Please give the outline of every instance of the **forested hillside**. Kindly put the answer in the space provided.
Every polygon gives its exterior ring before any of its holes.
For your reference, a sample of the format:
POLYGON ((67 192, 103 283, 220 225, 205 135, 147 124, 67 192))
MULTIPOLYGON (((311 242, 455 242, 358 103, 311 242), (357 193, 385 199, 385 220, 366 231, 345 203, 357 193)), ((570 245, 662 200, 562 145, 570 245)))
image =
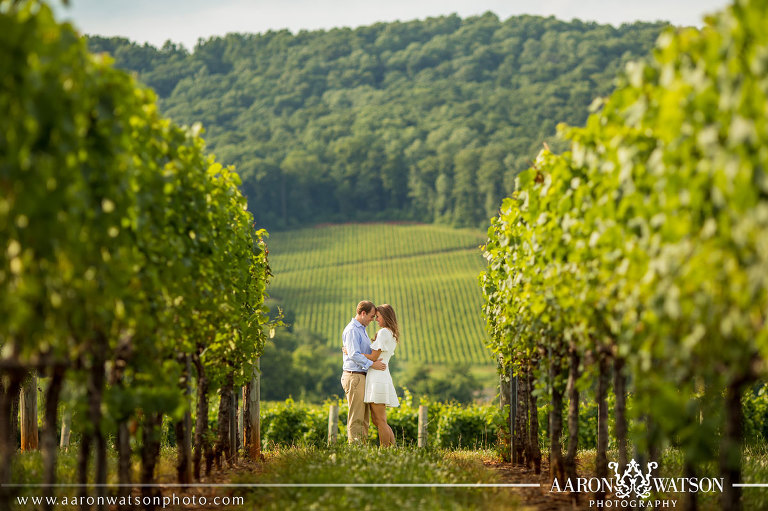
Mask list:
POLYGON ((513 188, 514 176, 527 166, 544 140, 552 143, 557 123, 584 124, 592 99, 610 92, 614 77, 628 60, 646 57, 664 24, 637 23, 620 27, 529 16, 513 17, 503 22, 490 12, 480 16, 463 19, 455 15, 421 21, 382 23, 355 29, 345 28, 292 34, 286 30, 255 35, 231 34, 199 42, 191 53, 169 42, 159 49, 117 38, 89 37, 90 50, 111 52, 118 67, 136 71, 140 79, 158 92, 162 112, 181 123, 203 122, 209 147, 221 161, 236 165, 257 224, 273 230, 324 221, 403 219, 468 226, 483 225, 513 188))

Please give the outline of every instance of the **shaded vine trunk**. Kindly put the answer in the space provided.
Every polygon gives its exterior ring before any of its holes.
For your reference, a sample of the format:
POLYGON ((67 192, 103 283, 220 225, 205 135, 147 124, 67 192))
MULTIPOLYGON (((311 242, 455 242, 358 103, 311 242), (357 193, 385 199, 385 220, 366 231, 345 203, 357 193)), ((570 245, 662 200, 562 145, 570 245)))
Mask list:
MULTIPOLYGON (((88 490, 87 486, 88 480, 88 468, 90 456, 92 440, 92 433, 87 429, 82 432, 80 438, 80 447, 78 453, 78 459, 77 463, 78 467, 78 481, 79 487, 78 496, 81 502, 84 502, 88 495, 88 490)), ((82 505, 81 508, 88 509, 88 506, 82 505)))
MULTIPOLYGON (((683 503, 683 511, 698 511, 698 503, 697 492, 686 492, 683 503)), ((684 464, 684 472, 683 477, 690 478, 697 478, 697 471, 687 455, 684 464)))
POLYGON ((151 412, 144 417, 143 430, 143 442, 141 448, 141 474, 140 478, 142 499, 149 498, 150 504, 144 508, 150 511, 154 510, 156 507, 153 502, 155 496, 160 496, 159 489, 147 485, 154 484, 154 476, 160 452, 161 438, 162 414, 158 412, 151 412))
POLYGON ((205 473, 206 477, 210 476, 214 463, 215 457, 215 453, 212 442, 208 442, 205 447, 204 455, 205 457, 205 473))
MULTIPOLYGON (((683 476, 689 478, 697 477, 697 467, 693 460, 689 449, 684 449, 684 453, 683 476)), ((697 492, 687 492, 683 500, 682 507, 684 511, 694 511, 698 510, 698 505, 699 501, 697 492)), ((706 387, 705 380, 697 378, 694 382, 694 394, 706 395, 706 387)), ((695 412, 696 414, 695 420, 701 425, 703 422, 704 407, 701 400, 696 400, 695 412)))
POLYGON ((724 480, 724 490, 721 497, 721 509, 728 511, 737 511, 742 509, 741 499, 742 489, 733 485, 741 484, 742 447, 744 434, 744 418, 741 400, 743 387, 747 383, 745 379, 732 382, 727 386, 725 394, 725 420, 720 448, 720 475, 724 480))
MULTIPOLYGON (((11 397, 11 416, 10 423, 11 445, 15 452, 16 448, 20 448, 20 402, 21 398, 20 393, 21 385, 19 384, 16 392, 11 397)), ((23 378, 19 381, 23 381, 23 378)))
MULTIPOLYGON (((596 477, 601 478, 607 478, 608 474, 608 462, 607 458, 608 438, 608 419, 607 396, 609 384, 609 377, 608 356, 606 350, 599 348, 598 357, 598 375, 597 396, 596 396, 598 407, 598 424, 596 464, 596 477)), ((605 491, 600 491, 596 493, 597 500, 603 500, 605 497, 605 491)))
POLYGON ((230 393, 231 402, 229 412, 230 416, 229 420, 230 450, 230 465, 234 465, 237 461, 238 452, 237 415, 238 402, 237 398, 239 391, 233 387, 230 393))
MULTIPOLYGON (((118 470, 118 483, 124 486, 120 490, 126 494, 131 494, 132 475, 131 462, 132 451, 130 443, 131 434, 128 423, 134 410, 119 410, 116 417, 117 427, 116 447, 118 458, 117 468, 118 470)), ((124 391, 124 375, 132 349, 132 345, 129 339, 124 339, 118 347, 113 370, 111 374, 110 381, 111 385, 124 391)), ((128 506, 120 505, 119 510, 129 509, 128 506)))
POLYGON ((218 431, 216 444, 214 452, 216 465, 220 470, 222 464, 221 459, 223 455, 225 460, 231 467, 232 463, 232 447, 230 442, 231 414, 233 384, 233 374, 230 372, 226 377, 224 385, 220 391, 220 399, 218 415, 218 431))
MULTIPOLYGON (((128 425, 128 417, 124 417, 118 424, 117 435, 118 467, 118 482, 122 485, 132 485, 131 462, 132 451, 130 443, 130 431, 128 425)), ((130 493, 132 487, 128 486, 124 486, 122 490, 126 493, 130 493)))
MULTIPOLYGON (((131 417, 127 414, 119 419, 117 425, 117 435, 116 444, 118 459, 118 483, 125 486, 121 486, 121 492, 125 494, 132 494, 132 467, 131 463, 132 451, 130 440, 131 435, 128 423, 131 417)), ((121 511, 131 509, 130 506, 121 505, 117 508, 121 511)), ((122 380, 120 384, 122 387, 122 380)))
POLYGON ((2 387, 0 394, 0 458, 2 462, 0 466, 0 509, 11 509, 11 505, 15 491, 7 486, 11 479, 11 465, 16 453, 16 438, 18 423, 18 405, 23 373, 19 371, 8 371, 0 379, 2 387))
POLYGON ((562 419, 563 397, 563 389, 556 381, 561 369, 560 363, 558 355, 553 355, 550 359, 551 402, 552 406, 549 416, 550 450, 550 478, 557 478, 559 482, 564 480, 564 463, 561 444, 561 438, 563 423, 562 419))
MULTIPOLYGON (((104 486, 107 481, 107 453, 106 438, 102 430, 102 405, 105 382, 105 365, 103 345, 107 343, 105 338, 101 337, 97 340, 94 353, 93 366, 90 368, 87 387, 88 387, 89 418, 93 431, 92 436, 95 453, 95 481, 96 487, 95 492, 96 496, 106 496, 106 490, 104 486)), ((105 505, 97 503, 97 510, 104 511, 105 505)))
POLYGON ((43 488, 43 502, 45 502, 44 509, 48 510, 53 508, 53 505, 49 503, 48 497, 53 497, 53 485, 56 481, 56 467, 58 450, 57 441, 57 411, 60 400, 63 384, 65 372, 64 368, 60 366, 55 366, 51 368, 50 376, 51 380, 46 392, 45 405, 45 427, 43 431, 41 440, 44 470, 44 484, 48 485, 43 488))
MULTIPOLYGON (((539 443, 539 430, 537 397, 534 393, 534 377, 533 372, 529 369, 527 380, 527 386, 529 401, 530 416, 529 443, 531 447, 531 458, 533 463, 535 474, 541 474, 541 451, 539 443)), ((538 360, 534 360, 531 364, 535 365, 538 360)))
POLYGON ((525 455, 528 438, 527 431, 527 418, 526 414, 527 408, 527 397, 526 388, 522 384, 524 381, 523 376, 517 376, 515 385, 517 404, 516 423, 515 427, 516 431, 515 452, 516 463, 521 465, 525 463, 525 455))
MULTIPOLYGON (((130 443, 130 433, 127 418, 118 423, 117 436, 118 468, 118 483, 122 485, 129 485, 127 486, 122 486, 120 491, 125 494, 130 494, 133 488, 130 485, 132 484, 131 469, 131 457, 132 453, 130 443)), ((119 509, 124 510, 130 509, 130 506, 120 506, 119 509)))
POLYGON ((246 385, 242 387, 242 393, 241 397, 242 401, 242 422, 239 426, 242 436, 242 446, 245 457, 250 457, 249 453, 250 443, 249 436, 250 438, 250 427, 248 419, 248 415, 250 411, 250 394, 252 386, 250 380, 246 385))
MULTIPOLYGON (((565 461, 565 468, 566 476, 576 488, 577 473, 576 460, 578 446, 579 430, 579 392, 577 384, 579 375, 580 356, 575 346, 571 345, 569 349, 569 373, 567 385, 567 390, 569 402, 568 419, 568 446, 565 461)), ((574 502, 578 502, 578 492, 572 492, 571 497, 574 502)))
MULTIPOLYGON (((186 408, 183 417, 174 424, 177 444, 177 460, 176 464, 177 480, 178 484, 191 484, 192 474, 191 437, 191 416, 188 408, 186 408)), ((191 392, 190 391, 189 380, 190 376, 189 357, 184 354, 179 354, 177 358, 182 370, 179 386, 187 402, 189 402, 191 392)))
POLYGON ((529 469, 531 465, 531 455, 530 438, 528 433, 529 425, 529 403, 527 381, 527 371, 521 371, 518 381, 518 417, 520 417, 520 459, 529 469))
MULTIPOLYGON (((656 422, 652 418, 648 417, 646 423, 649 441, 648 442, 648 454, 650 461, 656 461, 660 460, 661 452, 661 447, 660 436, 656 422)), ((652 477, 659 477, 659 468, 657 467, 652 470, 652 477)))
POLYGON ((208 397, 208 381, 203 364, 197 352, 192 358, 197 374, 196 425, 195 423, 193 466, 194 478, 200 481, 201 473, 201 465, 203 453, 207 450, 208 440, 208 412, 209 408, 208 397))
POLYGON ((626 387, 627 379, 625 371, 625 360, 621 357, 617 356, 614 360, 614 382, 615 404, 614 414, 615 416, 615 433, 618 451, 619 472, 623 473, 628 463, 627 436, 626 399, 627 395, 627 391, 626 387))

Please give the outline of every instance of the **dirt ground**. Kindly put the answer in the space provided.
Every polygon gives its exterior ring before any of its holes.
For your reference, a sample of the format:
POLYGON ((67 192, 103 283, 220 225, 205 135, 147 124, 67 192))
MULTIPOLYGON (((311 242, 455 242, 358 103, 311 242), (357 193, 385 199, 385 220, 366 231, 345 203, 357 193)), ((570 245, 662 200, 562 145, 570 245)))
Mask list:
POLYGON ((551 484, 548 474, 549 468, 545 460, 542 460, 542 467, 541 474, 536 475, 533 469, 528 469, 524 467, 498 461, 485 461, 484 465, 498 473, 500 483, 510 484, 537 483, 542 485, 537 488, 512 488, 508 490, 516 497, 522 506, 522 510, 552 511, 574 509, 588 509, 588 500, 582 498, 578 505, 573 506, 569 494, 559 493, 550 493, 551 484))
MULTIPOLYGON (((243 493, 233 487, 218 487, 202 486, 208 484, 229 484, 244 474, 257 474, 263 471, 264 463, 252 461, 248 459, 240 458, 234 467, 229 467, 225 465, 220 469, 213 467, 210 476, 202 476, 200 481, 196 481, 192 486, 186 487, 173 486, 177 483, 175 474, 166 473, 158 477, 157 484, 166 484, 170 486, 158 488, 158 492, 161 496, 172 498, 175 494, 179 499, 195 497, 195 503, 202 497, 206 498, 207 505, 184 505, 176 506, 172 504, 167 506, 166 510, 200 511, 205 510, 209 511, 217 509, 224 510, 229 506, 212 506, 215 497, 230 497, 243 493)), ((142 496, 139 490, 134 489, 132 495, 136 497, 142 496)), ((162 510, 162 505, 157 509, 162 510)))

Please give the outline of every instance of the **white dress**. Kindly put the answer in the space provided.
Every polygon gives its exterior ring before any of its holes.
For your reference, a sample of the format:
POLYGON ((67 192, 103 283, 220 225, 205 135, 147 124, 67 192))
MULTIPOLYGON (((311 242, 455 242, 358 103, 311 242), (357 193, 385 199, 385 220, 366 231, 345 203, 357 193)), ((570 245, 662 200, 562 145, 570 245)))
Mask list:
POLYGON ((364 398, 364 402, 368 403, 385 404, 390 407, 398 407, 399 403, 390 373, 389 368, 389 361, 395 351, 397 344, 392 331, 386 328, 382 328, 378 332, 376 340, 371 347, 372 350, 382 350, 378 359, 387 365, 385 370, 377 370, 369 368, 366 378, 366 385, 364 398))

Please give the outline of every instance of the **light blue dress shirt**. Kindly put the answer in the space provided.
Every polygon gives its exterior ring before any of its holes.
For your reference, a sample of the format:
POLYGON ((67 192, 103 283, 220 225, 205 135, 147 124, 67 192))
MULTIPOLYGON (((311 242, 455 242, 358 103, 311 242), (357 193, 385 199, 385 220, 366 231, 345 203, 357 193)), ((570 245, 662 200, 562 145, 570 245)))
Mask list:
POLYGON ((354 317, 345 328, 342 335, 343 343, 347 351, 347 355, 343 355, 343 370, 366 372, 373 362, 362 355, 372 353, 370 340, 367 335, 365 327, 359 322, 354 317))

